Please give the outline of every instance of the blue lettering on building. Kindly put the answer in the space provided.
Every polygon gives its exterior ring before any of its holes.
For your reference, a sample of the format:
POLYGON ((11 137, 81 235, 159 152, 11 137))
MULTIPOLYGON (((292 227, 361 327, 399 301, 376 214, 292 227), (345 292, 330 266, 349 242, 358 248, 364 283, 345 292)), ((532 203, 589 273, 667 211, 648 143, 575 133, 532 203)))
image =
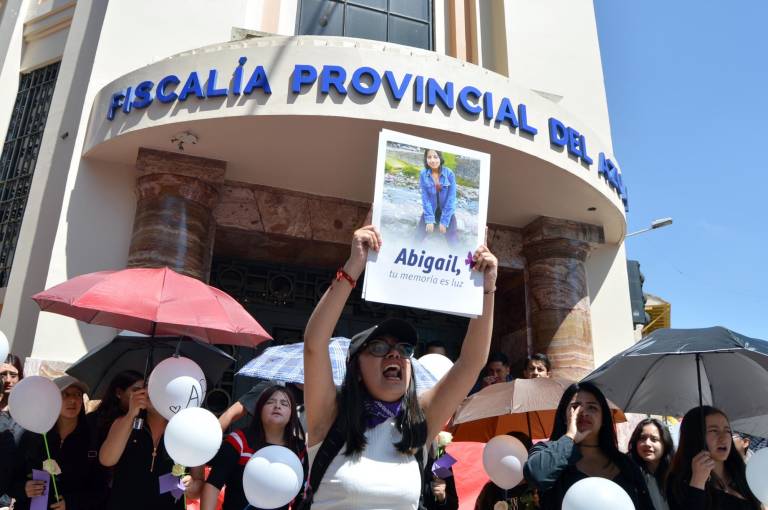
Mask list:
MULTIPOLYGON (((526 104, 513 102, 509 97, 494 97, 492 92, 482 90, 472 85, 455 84, 451 81, 441 82, 433 78, 409 73, 399 76, 388 70, 380 71, 364 65, 349 73, 343 66, 325 64, 321 69, 309 64, 296 64, 290 76, 289 85, 291 94, 302 94, 317 84, 320 94, 346 96, 352 91, 361 96, 373 96, 383 89, 394 102, 395 109, 411 88, 414 108, 425 104, 429 108, 437 107, 444 111, 460 110, 465 117, 483 119, 486 124, 499 128, 504 127, 533 139, 538 133, 538 129, 529 123, 526 104)), ((192 96, 199 100, 258 93, 267 96, 272 93, 267 71, 262 65, 255 65, 248 75, 246 71, 247 57, 241 56, 231 75, 231 79, 219 73, 219 69, 208 69, 207 74, 193 71, 183 80, 172 73, 155 82, 148 80, 111 94, 106 119, 113 120, 120 111, 128 115, 134 109, 146 109, 156 100, 160 103, 184 102, 192 96)), ((555 118, 550 118, 548 124, 550 145, 567 150, 568 154, 589 167, 594 162, 588 151, 587 139, 579 131, 555 118)), ((597 173, 619 194, 626 208, 627 202, 626 189, 619 170, 613 162, 600 152, 597 173)))
POLYGON ((586 138, 573 128, 567 126, 556 118, 550 118, 548 123, 550 139, 550 143, 557 147, 566 147, 569 154, 579 159, 589 167, 593 162, 593 159, 588 155, 587 151, 586 138))
POLYGON ((600 151, 599 155, 598 166, 598 176, 604 178, 611 188, 613 188, 619 195, 623 203, 626 210, 628 210, 628 201, 627 188, 623 181, 622 175, 617 166, 610 159, 606 157, 604 153, 600 151))

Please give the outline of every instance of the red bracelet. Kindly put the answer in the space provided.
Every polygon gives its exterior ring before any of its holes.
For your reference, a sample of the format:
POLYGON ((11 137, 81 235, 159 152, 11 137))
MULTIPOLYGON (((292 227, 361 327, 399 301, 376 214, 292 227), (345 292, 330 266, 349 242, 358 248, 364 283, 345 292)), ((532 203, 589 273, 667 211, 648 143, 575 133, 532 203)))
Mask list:
POLYGON ((356 288, 356 280, 352 278, 349 274, 344 271, 343 267, 341 267, 337 270, 335 280, 340 282, 343 278, 350 284, 352 288, 356 288))

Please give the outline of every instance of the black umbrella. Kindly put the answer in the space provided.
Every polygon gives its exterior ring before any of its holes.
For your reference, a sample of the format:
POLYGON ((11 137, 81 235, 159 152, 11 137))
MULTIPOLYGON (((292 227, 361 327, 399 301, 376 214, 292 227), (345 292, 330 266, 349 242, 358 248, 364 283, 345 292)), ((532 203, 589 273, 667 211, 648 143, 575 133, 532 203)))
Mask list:
POLYGON ((220 380, 224 372, 235 360, 228 354, 212 345, 188 338, 168 337, 151 337, 125 332, 107 343, 87 353, 66 370, 67 373, 88 384, 92 398, 100 398, 115 375, 126 370, 133 370, 143 374, 152 369, 151 365, 177 354, 191 359, 200 366, 209 382, 209 387, 220 380))
POLYGON ((718 407, 733 420, 756 417, 768 414, 768 342, 741 335, 722 327, 697 329, 662 329, 654 331, 640 342, 612 358, 583 379, 600 387, 605 396, 627 412, 680 416, 692 408, 703 404, 718 407))

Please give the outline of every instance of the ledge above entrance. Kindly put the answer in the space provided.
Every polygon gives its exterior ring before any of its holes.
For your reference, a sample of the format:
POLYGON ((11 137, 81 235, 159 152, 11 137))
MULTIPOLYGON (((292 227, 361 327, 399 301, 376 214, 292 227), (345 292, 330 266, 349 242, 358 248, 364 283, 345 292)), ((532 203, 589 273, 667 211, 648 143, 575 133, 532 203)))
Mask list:
POLYGON ((85 142, 85 158, 134 164, 139 147, 180 150, 173 136, 186 131, 194 133, 198 142, 183 144, 184 153, 227 162, 227 179, 371 203, 373 191, 378 130, 387 128, 490 153, 492 162, 489 222, 521 228, 541 215, 603 226, 607 243, 619 242, 626 231, 619 172, 610 147, 578 119, 554 103, 503 76, 444 55, 391 44, 345 38, 301 36, 264 38, 212 46, 183 53, 129 73, 106 86, 95 98, 85 142))

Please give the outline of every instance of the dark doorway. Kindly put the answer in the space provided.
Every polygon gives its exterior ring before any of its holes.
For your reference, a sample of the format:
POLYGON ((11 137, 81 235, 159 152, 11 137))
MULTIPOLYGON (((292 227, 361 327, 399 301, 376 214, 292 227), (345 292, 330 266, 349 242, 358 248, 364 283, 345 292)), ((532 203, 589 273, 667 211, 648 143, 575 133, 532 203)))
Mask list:
MULTIPOLYGON (((207 405, 215 412, 221 412, 232 401, 250 389, 252 383, 234 377, 234 373, 267 346, 302 341, 304 328, 315 305, 331 282, 335 269, 296 266, 251 260, 243 260, 224 257, 215 257, 212 266, 210 283, 235 297, 270 334, 274 338, 273 342, 263 344, 257 349, 227 346, 219 346, 232 354, 237 360, 235 368, 227 373, 218 387, 209 394, 207 405)), ((333 335, 347 337, 374 325, 388 317, 404 318, 412 323, 418 331, 421 347, 432 341, 440 341, 446 345, 449 356, 456 359, 469 321, 465 318, 410 308, 380 304, 361 300, 362 280, 353 291, 333 335)))

